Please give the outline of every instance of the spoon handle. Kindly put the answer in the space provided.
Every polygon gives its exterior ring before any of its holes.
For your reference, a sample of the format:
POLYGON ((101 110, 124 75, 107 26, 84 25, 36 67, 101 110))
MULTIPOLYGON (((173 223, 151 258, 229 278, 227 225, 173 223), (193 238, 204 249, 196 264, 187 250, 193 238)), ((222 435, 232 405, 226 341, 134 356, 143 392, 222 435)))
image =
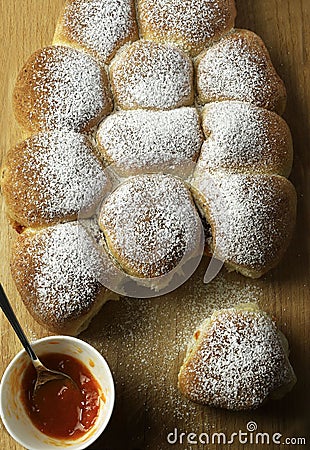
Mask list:
POLYGON ((25 335, 15 314, 3 289, 2 285, 0 283, 0 306, 13 328, 24 348, 32 360, 35 361, 38 359, 29 342, 25 335))

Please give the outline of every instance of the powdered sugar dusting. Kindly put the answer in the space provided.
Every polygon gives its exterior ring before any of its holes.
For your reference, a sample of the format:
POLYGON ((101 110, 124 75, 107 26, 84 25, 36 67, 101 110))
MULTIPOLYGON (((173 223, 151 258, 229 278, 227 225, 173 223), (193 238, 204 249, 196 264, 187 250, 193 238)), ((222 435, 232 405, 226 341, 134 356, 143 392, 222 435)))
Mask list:
POLYGON ((262 40, 255 34, 247 30, 237 30, 224 37, 218 42, 206 50, 200 57, 197 69, 197 85, 200 103, 205 103, 218 100, 240 100, 273 110, 282 107, 281 103, 285 98, 285 91, 284 84, 278 76, 270 60, 267 49, 265 47, 262 40))
MULTIPOLYGON (((43 321, 57 326, 88 312, 94 302, 100 286, 98 281, 103 270, 101 257, 96 248, 93 241, 84 228, 76 222, 71 222, 42 229, 34 234, 30 232, 28 236, 21 236, 21 240, 15 256, 25 261, 24 271, 28 274, 27 281, 27 287, 33 294, 31 306, 37 316, 41 317, 43 321)), ((25 274, 21 278, 25 280, 25 274)))
POLYGON ((223 310, 212 316, 210 325, 200 327, 200 334, 197 343, 198 348, 194 349, 188 360, 181 369, 179 379, 182 390, 193 400, 214 406, 237 410, 254 408, 260 405, 270 393, 284 384, 289 384, 294 377, 274 322, 263 311, 240 311, 233 309, 223 310))
POLYGON ((184 54, 174 46, 155 43, 141 40, 134 43, 126 47, 111 64, 110 71, 112 88, 116 102, 121 108, 126 109, 144 108, 149 109, 169 109, 177 107, 190 105, 193 101, 193 70, 191 60, 184 54))
MULTIPOLYGON (((188 340, 196 326, 215 309, 250 300, 259 300, 262 295, 258 284, 245 283, 224 272, 210 284, 202 285, 204 271, 199 270, 181 289, 159 299, 125 299, 118 303, 106 305, 83 337, 105 354, 109 351, 111 367, 116 374, 116 388, 135 400, 124 405, 128 418, 134 405, 145 405, 146 417, 150 415, 164 417, 172 414, 190 421, 201 412, 199 406, 183 398, 177 390, 176 369, 180 367, 188 340), (155 394, 160 398, 159 404, 148 399, 155 394)), ((116 190, 105 203, 105 230, 116 250, 130 262, 132 270, 143 276, 158 276, 175 265, 196 240, 195 231, 199 221, 186 185, 173 178, 165 185, 151 183, 149 174, 147 183, 129 181, 116 190)), ((22 272, 14 276, 22 281, 29 272, 28 286, 37 316, 47 325, 66 323, 92 308, 106 267, 99 249, 102 235, 98 230, 93 218, 86 230, 79 224, 73 222, 38 230, 25 230, 30 236, 20 248, 17 260, 26 262, 22 272), (29 271, 28 261, 33 262, 34 272, 29 271), (88 233, 94 233, 93 240, 88 233)), ((31 68, 34 102, 28 113, 35 129, 71 129, 84 131, 97 124, 103 115, 111 110, 107 84, 99 67, 89 55, 68 48, 55 47, 43 50, 31 68)), ((286 245, 292 224, 285 222, 292 217, 274 195, 271 178, 253 187, 251 178, 220 177, 207 188, 217 187, 211 194, 203 187, 204 194, 208 195, 221 232, 216 238, 224 259, 237 257, 237 263, 258 267, 268 263, 268 255, 274 256, 274 243, 282 249, 286 245), (278 206, 285 211, 282 218, 273 214, 278 206)), ((117 106, 126 109, 169 109, 193 104, 193 70, 191 60, 174 46, 139 41, 120 50, 111 66, 111 79, 117 106)), ((259 44, 250 55, 243 44, 227 44, 229 36, 220 50, 217 44, 209 49, 199 67, 205 71, 198 81, 201 100, 236 98, 274 109, 284 89, 268 60, 260 54, 259 44)), ((137 0, 143 36, 157 41, 168 40, 194 55, 211 39, 218 38, 232 27, 235 13, 232 0, 215 1, 211 0, 137 0)), ((109 63, 116 50, 135 36, 133 3, 129 0, 68 0, 64 23, 77 43, 109 63)), ((146 146, 151 147, 148 156, 151 163, 157 163, 150 140, 156 139, 154 119, 144 136, 133 118, 129 125, 136 131, 142 151, 138 165, 146 156, 146 146)), ((63 177, 65 165, 72 162, 64 158, 60 164, 47 170, 48 174, 63 177)), ((184 129, 175 138, 178 149, 183 148, 183 136, 191 131, 189 125, 182 125, 184 129)), ((263 327, 263 345, 267 345, 273 334, 263 327)), ((135 111, 130 117, 140 117, 140 127, 146 123, 145 114, 135 111)), ((123 147, 128 167, 133 146, 123 147)), ((110 118, 112 123, 126 116, 118 112, 110 118)), ((245 145, 250 161, 256 160, 249 146, 245 145)), ((229 144, 223 136, 221 146, 228 150, 229 144)), ((173 120, 172 134, 179 133, 173 120)), ((181 112, 172 112, 170 117, 179 116, 181 112)), ((259 320, 254 331, 261 329, 259 320)), ((59 187, 50 182, 54 190, 59 187)), ((69 206, 61 202, 62 209, 69 206)), ((158 117, 165 117, 161 110, 158 117)))
POLYGON ((197 326, 216 309, 232 306, 237 303, 249 301, 260 302, 263 298, 263 291, 258 283, 254 283, 250 280, 246 283, 235 274, 223 272, 211 283, 206 286, 202 281, 207 262, 205 259, 192 278, 176 291, 156 299, 123 299, 119 302, 108 303, 93 321, 91 326, 81 337, 97 348, 107 359, 116 380, 116 391, 125 397, 125 401, 116 407, 120 407, 129 419, 136 420, 131 409, 133 404, 143 404, 143 414, 154 423, 165 423, 165 417, 173 417, 177 420, 184 420, 190 424, 200 411, 201 407, 185 398, 178 390, 176 373, 180 368, 188 344, 197 326), (118 354, 110 349, 120 349, 118 354))
POLYGON ((100 213, 99 222, 100 227, 104 232, 110 250, 125 270, 134 275, 142 277, 155 277, 163 275, 170 271, 180 262, 183 257, 195 247, 200 233, 199 218, 186 185, 179 180, 171 176, 159 174, 152 175, 141 175, 131 178, 119 186, 104 202, 100 213))
POLYGON ((220 1, 206 0, 199 1, 195 0, 138 0, 138 6, 139 16, 142 32, 142 36, 148 38, 160 41, 171 41, 182 46, 184 49, 196 54, 204 47, 206 43, 216 36, 223 34, 233 27, 234 23, 235 13, 234 0, 224 0, 220 1))
POLYGON ((10 178, 10 196, 19 200, 16 206, 18 218, 22 224, 32 225, 45 223, 69 218, 73 215, 79 216, 91 215, 104 194, 110 186, 109 182, 98 159, 94 154, 86 137, 72 131, 56 131, 52 132, 43 132, 33 136, 17 146, 16 150, 12 149, 9 162, 10 178))
POLYGON ((293 226, 292 219, 295 215, 293 194, 291 186, 285 178, 274 175, 255 174, 251 175, 222 173, 218 172, 214 176, 207 172, 196 170, 194 174, 193 186, 201 194, 204 205, 202 209, 206 212, 207 218, 213 225, 213 238, 212 245, 217 257, 221 260, 249 268, 259 272, 277 259, 289 241, 293 226))
POLYGON ((113 169, 123 175, 157 171, 182 172, 186 166, 192 167, 198 155, 202 141, 202 133, 200 128, 199 117, 195 108, 182 108, 169 111, 147 111, 143 110, 131 111, 119 111, 105 119, 98 128, 97 139, 107 161, 113 165, 113 169))
POLYGON ((284 168, 290 165, 292 154, 292 143, 289 128, 283 119, 274 113, 247 103, 235 101, 224 101, 208 104, 203 110, 203 128, 207 139, 203 146, 198 165, 203 166, 210 170, 224 169, 231 171, 275 173, 283 173, 284 168))
POLYGON ((34 97, 33 110, 26 112, 34 123, 38 122, 40 129, 69 128, 76 130, 82 130, 93 121, 100 118, 105 110, 110 107, 110 101, 102 70, 93 58, 87 54, 68 47, 53 46, 45 48, 33 55, 27 71, 31 71, 32 85, 28 95, 34 97))
POLYGON ((56 34, 56 40, 60 37, 68 38, 76 42, 100 57, 105 62, 109 61, 117 49, 121 47, 127 41, 138 37, 137 25, 135 19, 135 9, 133 0, 76 0, 66 2, 64 13, 61 21, 62 25, 60 36, 56 34))

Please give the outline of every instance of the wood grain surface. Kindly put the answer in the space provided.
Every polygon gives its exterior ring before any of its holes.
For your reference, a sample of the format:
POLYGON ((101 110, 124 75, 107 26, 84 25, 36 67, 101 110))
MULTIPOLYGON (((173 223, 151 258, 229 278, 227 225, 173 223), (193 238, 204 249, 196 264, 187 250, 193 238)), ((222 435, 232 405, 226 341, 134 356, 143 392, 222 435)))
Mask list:
MULTIPOLYGON (((248 280, 237 274, 229 274, 224 271, 209 286, 203 286, 202 279, 205 261, 195 276, 175 293, 153 300, 124 300, 107 303, 81 338, 91 343, 103 353, 111 367, 116 383, 116 406, 109 426, 101 437, 91 448, 95 450, 145 450, 226 448, 225 445, 207 445, 182 443, 168 444, 167 435, 175 429, 180 433, 225 432, 229 437, 232 432, 246 431, 248 422, 253 421, 257 423, 257 432, 282 433, 283 437, 306 437, 306 445, 286 444, 287 448, 310 448, 310 431, 309 408, 310 400, 309 327, 310 307, 309 284, 309 218, 310 96, 310 0, 237 0, 238 15, 237 26, 253 30, 263 38, 270 51, 273 62, 288 88, 288 102, 285 117, 292 131, 295 151, 294 165, 291 179, 298 191, 298 220, 292 244, 278 268, 260 280, 248 280), (183 399, 176 389, 177 374, 184 355, 187 340, 197 324, 214 308, 246 300, 257 300, 263 308, 277 318, 279 326, 287 336, 291 347, 291 361, 298 379, 297 385, 283 400, 270 402, 256 411, 236 413, 198 406, 183 399)), ((0 30, 1 118, 0 147, 3 154, 22 137, 12 114, 11 96, 17 73, 30 54, 38 48, 50 44, 56 22, 63 0, 0 0, 1 26, 0 30)), ((0 237, 1 249, 0 278, 20 320, 30 338, 35 339, 49 334, 35 323, 22 304, 13 284, 9 270, 9 247, 14 235, 8 227, 1 197, 0 237)), ((4 316, 0 313, 0 377, 12 358, 21 348, 4 316)), ((0 422, 0 450, 22 449, 11 438, 0 422)), ((243 444, 235 442, 228 447, 234 449, 280 448, 277 444, 243 444)))

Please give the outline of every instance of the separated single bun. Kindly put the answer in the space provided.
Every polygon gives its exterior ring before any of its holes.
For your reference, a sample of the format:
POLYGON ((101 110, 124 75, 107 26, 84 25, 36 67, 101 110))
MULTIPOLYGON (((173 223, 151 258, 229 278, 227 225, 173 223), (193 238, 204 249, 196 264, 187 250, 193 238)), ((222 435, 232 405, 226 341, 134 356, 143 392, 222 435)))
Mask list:
POLYGON ((193 339, 188 348, 187 354, 179 373, 178 381, 181 392, 190 399, 196 402, 215 407, 219 407, 231 410, 247 410, 257 408, 269 398, 280 398, 290 391, 296 382, 296 377, 288 359, 288 343, 283 334, 278 330, 274 321, 256 305, 251 303, 237 305, 232 308, 215 311, 195 332, 193 339))

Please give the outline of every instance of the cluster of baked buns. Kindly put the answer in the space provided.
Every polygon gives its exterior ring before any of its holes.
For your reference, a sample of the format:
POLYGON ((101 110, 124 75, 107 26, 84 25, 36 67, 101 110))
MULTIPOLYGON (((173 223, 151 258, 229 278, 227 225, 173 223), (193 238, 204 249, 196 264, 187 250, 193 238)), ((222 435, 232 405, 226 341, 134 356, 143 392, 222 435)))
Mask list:
POLYGON ((289 128, 280 115, 285 109, 286 91, 271 62, 267 49, 260 38, 248 30, 234 29, 235 11, 234 0, 67 0, 59 20, 52 45, 35 52, 26 63, 18 76, 14 92, 14 107, 17 120, 25 134, 25 140, 9 150, 3 170, 2 185, 9 217, 18 234, 12 257, 13 278, 24 302, 36 319, 52 330, 75 334, 82 330, 112 293, 99 282, 113 264, 130 276, 153 281, 175 269, 185 257, 192 252, 200 232, 202 214, 211 228, 211 253, 232 269, 251 277, 259 277, 277 264, 288 246, 295 221, 296 195, 292 184, 287 180, 292 164, 292 143, 289 128))

